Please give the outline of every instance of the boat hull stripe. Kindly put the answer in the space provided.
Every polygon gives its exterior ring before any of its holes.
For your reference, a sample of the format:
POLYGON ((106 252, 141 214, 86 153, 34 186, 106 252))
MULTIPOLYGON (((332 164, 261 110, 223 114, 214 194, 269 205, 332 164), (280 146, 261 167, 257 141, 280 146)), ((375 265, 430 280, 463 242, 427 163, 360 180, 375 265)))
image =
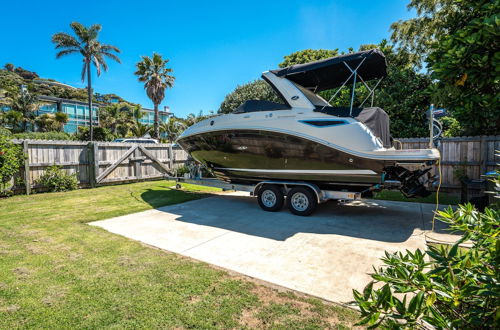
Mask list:
POLYGON ((287 170, 275 169, 255 169, 233 168, 227 168, 215 167, 216 170, 235 171, 247 172, 264 173, 283 173, 306 174, 323 174, 327 175, 334 174, 357 175, 373 175, 378 173, 371 170, 297 170, 291 169, 287 170))

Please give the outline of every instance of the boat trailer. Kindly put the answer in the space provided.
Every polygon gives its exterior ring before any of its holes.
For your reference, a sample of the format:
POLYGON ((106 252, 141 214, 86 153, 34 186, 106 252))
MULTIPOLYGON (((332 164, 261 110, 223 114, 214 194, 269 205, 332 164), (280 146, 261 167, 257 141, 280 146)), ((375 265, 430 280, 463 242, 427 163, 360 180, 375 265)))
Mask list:
POLYGON ((174 179, 176 182, 176 189, 180 189, 183 184, 191 184, 219 188, 225 191, 238 191, 249 192, 251 196, 256 196, 260 207, 264 210, 272 212, 279 211, 285 203, 290 211, 294 214, 302 216, 307 216, 313 213, 319 203, 323 203, 329 200, 335 200, 341 202, 351 201, 361 199, 361 192, 325 190, 323 190, 313 183, 300 181, 279 181, 271 180, 258 182, 254 184, 236 184, 227 182, 213 178, 193 178, 177 177, 175 178, 168 178, 169 180, 174 179))

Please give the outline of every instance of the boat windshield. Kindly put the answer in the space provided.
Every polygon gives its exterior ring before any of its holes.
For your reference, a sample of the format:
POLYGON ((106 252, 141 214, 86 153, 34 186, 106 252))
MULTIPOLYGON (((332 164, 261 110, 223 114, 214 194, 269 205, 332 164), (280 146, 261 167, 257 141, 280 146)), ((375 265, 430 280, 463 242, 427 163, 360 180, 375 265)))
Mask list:
POLYGON ((324 99, 320 96, 314 93, 308 89, 294 82, 292 82, 305 96, 313 105, 318 106, 322 106, 320 107, 326 106, 330 107, 331 105, 324 99))

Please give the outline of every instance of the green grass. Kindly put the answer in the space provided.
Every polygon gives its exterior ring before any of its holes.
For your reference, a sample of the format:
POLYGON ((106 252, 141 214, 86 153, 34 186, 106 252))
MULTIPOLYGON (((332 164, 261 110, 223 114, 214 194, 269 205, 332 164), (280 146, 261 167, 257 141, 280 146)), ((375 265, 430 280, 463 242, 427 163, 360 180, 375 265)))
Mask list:
MULTIPOLYGON (((436 193, 432 193, 432 194, 424 198, 420 197, 421 198, 406 198, 401 192, 397 191, 382 190, 384 191, 374 193, 374 199, 382 200, 401 201, 406 202, 427 203, 436 204, 436 193)), ((450 194, 444 193, 439 193, 439 204, 444 205, 454 205, 458 204, 460 200, 459 197, 450 194)))
POLYGON ((152 248, 86 224, 88 222, 150 209, 156 207, 183 202, 204 197, 212 188, 183 185, 184 191, 171 190, 172 182, 156 181, 58 193, 39 194, 0 199, 0 329, 8 329, 32 327, 43 328, 233 328, 254 328, 289 327, 304 328, 351 327, 358 315, 350 310, 314 299, 304 299, 291 294, 283 295, 269 288, 229 274, 205 264, 152 248))

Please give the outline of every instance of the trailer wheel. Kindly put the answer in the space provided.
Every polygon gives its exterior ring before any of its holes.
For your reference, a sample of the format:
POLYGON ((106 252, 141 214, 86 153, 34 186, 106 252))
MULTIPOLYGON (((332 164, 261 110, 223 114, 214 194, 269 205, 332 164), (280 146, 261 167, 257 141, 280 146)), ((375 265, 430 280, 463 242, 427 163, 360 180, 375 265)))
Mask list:
POLYGON ((284 202, 284 196, 280 188, 274 185, 265 185, 260 189, 259 189, 257 197, 259 205, 263 210, 271 212, 275 212, 280 210, 283 206, 284 202))
POLYGON ((316 208, 317 204, 317 200, 315 194, 308 187, 298 186, 291 189, 287 195, 287 204, 288 208, 293 214, 301 216, 307 216, 313 213, 316 208))

